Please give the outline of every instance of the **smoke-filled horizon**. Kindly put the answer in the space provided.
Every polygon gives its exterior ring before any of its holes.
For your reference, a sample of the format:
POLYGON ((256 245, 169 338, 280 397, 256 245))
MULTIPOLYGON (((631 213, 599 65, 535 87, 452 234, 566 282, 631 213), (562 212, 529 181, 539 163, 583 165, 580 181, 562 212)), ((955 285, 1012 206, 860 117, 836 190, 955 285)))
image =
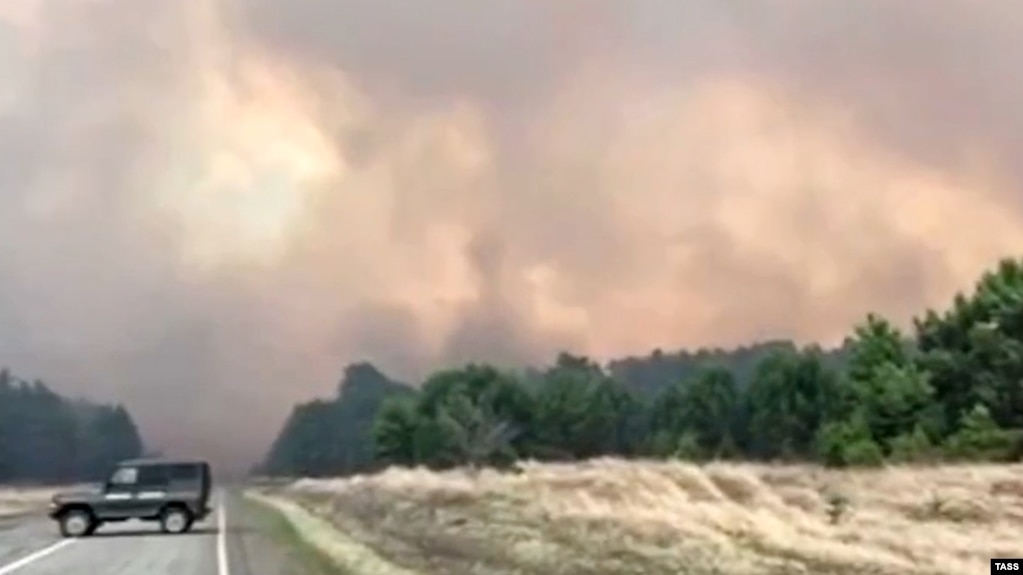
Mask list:
POLYGON ((412 379, 434 366, 476 358, 508 364, 544 361, 563 348, 603 358, 662 347, 730 345, 773 336, 835 343, 869 310, 903 321, 968 286, 980 271, 1023 245, 1023 172, 1015 160, 1023 128, 1015 96, 1023 92, 1023 7, 1004 2, 839 0, 434 1, 415 5, 391 0, 7 0, 0 10, 0 364, 53 381, 60 391, 127 402, 153 445, 237 464, 259 458, 294 402, 333 390, 344 363, 368 358, 393 375, 412 379))

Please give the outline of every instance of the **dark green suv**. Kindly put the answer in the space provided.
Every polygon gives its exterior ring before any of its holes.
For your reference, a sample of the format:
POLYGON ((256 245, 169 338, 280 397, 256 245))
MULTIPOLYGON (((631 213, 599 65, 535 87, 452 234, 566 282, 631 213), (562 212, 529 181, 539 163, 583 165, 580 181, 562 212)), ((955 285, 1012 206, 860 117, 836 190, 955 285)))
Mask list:
POLYGON ((183 533, 189 531, 196 521, 200 521, 212 512, 209 504, 212 480, 210 466, 207 462, 195 460, 136 459, 121 462, 112 472, 105 483, 90 490, 59 493, 52 498, 49 516, 58 522, 61 534, 65 537, 79 537, 91 535, 101 524, 133 519, 158 522, 164 533, 183 533))

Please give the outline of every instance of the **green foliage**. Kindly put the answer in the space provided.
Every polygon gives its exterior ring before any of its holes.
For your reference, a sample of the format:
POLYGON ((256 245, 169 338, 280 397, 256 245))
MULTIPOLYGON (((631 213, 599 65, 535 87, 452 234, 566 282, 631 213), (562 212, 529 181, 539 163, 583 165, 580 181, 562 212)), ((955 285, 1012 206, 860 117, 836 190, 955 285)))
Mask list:
POLYGON ((735 379, 730 371, 716 366, 700 373, 691 384, 677 384, 668 389, 652 406, 651 421, 653 429, 661 434, 661 441, 671 445, 665 454, 678 453, 682 444, 687 458, 726 457, 736 455, 735 422, 739 412, 739 393, 735 379))
POLYGON ((845 420, 829 422, 820 429, 817 439, 818 452, 822 462, 826 465, 836 467, 865 466, 875 466, 883 462, 884 454, 871 435, 866 419, 862 412, 857 412, 845 420))
POLYGON ((700 444, 698 437, 694 432, 684 432, 674 439, 670 456, 676 458, 686 460, 694 460, 702 458, 706 456, 706 452, 700 444))
POLYGON ((825 496, 826 510, 830 524, 835 525, 839 524, 847 515, 851 507, 851 502, 847 497, 839 493, 832 493, 825 496))
POLYGON ((298 405, 271 451, 267 467, 280 473, 313 475, 358 472, 389 464, 424 465, 432 467, 502 465, 524 458, 574 460, 608 455, 674 457, 696 460, 727 457, 767 460, 817 461, 832 466, 873 466, 889 461, 914 462, 953 459, 984 460, 1018 458, 1023 452, 1023 261, 1009 259, 981 277, 971 294, 957 294, 946 311, 927 310, 906 335, 884 318, 870 313, 839 349, 827 351, 783 341, 766 342, 732 350, 665 351, 611 361, 605 368, 586 357, 560 354, 551 366, 514 373, 474 364, 436 372, 414 389, 390 380, 365 363, 349 369, 345 378, 365 382, 362 393, 349 393, 350 381, 340 397, 298 405))
POLYGON ((864 323, 855 327, 853 336, 847 343, 851 350, 851 357, 842 387, 840 405, 835 418, 820 437, 825 463, 832 465, 877 465, 887 457, 901 461, 914 461, 928 458, 931 454, 930 439, 925 429, 939 427, 933 424, 933 391, 926 373, 913 362, 917 352, 914 343, 908 340, 888 321, 871 314, 864 323))
POLYGON ((416 413, 414 400, 407 397, 389 397, 383 402, 377 415, 372 430, 376 458, 389 464, 410 465, 416 461, 416 437, 419 430, 419 420, 416 413))
POLYGON ((746 395, 747 409, 749 413, 747 452, 753 457, 768 459, 802 459, 812 456, 817 436, 821 428, 837 414, 843 398, 838 375, 823 364, 820 351, 813 347, 800 351, 784 351, 773 354, 762 361, 746 395))
POLYGON ((1001 429, 992 417, 988 409, 982 404, 978 404, 962 418, 960 429, 949 437, 946 443, 948 453, 956 458, 976 460, 1004 460, 1014 447, 1012 434, 1007 430, 1001 429))
POLYGON ((534 413, 533 398, 514 376, 489 366, 469 365, 461 369, 438 372, 424 384, 416 410, 421 421, 420 436, 417 441, 416 462, 432 466, 497 464, 512 461, 527 452, 534 426, 534 413))
MULTIPOLYGON (((412 392, 407 386, 389 379, 369 363, 355 363, 346 368, 335 398, 328 400, 316 400, 295 406, 258 471, 271 475, 297 475, 320 476, 362 472, 371 470, 383 462, 378 460, 379 450, 374 447, 374 422, 378 420, 381 408, 388 399, 411 396, 412 392)), ((385 452, 386 458, 397 457, 393 462, 405 462, 399 452, 385 452)), ((409 445, 406 437, 404 445, 409 445)))
POLYGON ((870 467, 881 465, 884 461, 884 456, 879 446, 872 439, 864 438, 853 442, 846 446, 844 456, 846 464, 850 466, 870 467))
POLYGON ((582 459, 604 455, 629 454, 638 448, 639 437, 636 431, 642 411, 638 401, 619 383, 611 378, 597 365, 586 358, 561 354, 554 366, 543 373, 541 384, 535 393, 535 426, 536 434, 528 453, 543 459, 582 459))
POLYGON ((119 405, 100 405, 84 401, 72 401, 54 392, 41 382, 30 383, 18 379, 7 370, 0 370, 0 483, 17 482, 61 482, 95 480, 105 476, 117 461, 142 455, 142 441, 134 422, 125 408, 119 405))
POLYGON ((910 432, 899 435, 891 439, 888 444, 888 449, 891 461, 899 463, 917 463, 933 461, 938 458, 939 452, 922 425, 918 425, 910 432))
POLYGON ((928 312, 924 319, 916 322, 917 337, 921 351, 920 365, 929 372, 936 400, 943 408, 946 425, 945 435, 952 435, 967 415, 979 404, 984 405, 997 425, 1006 429, 1023 427, 1023 261, 1008 258, 982 276, 969 297, 960 294, 955 299, 951 308, 944 313, 928 312))

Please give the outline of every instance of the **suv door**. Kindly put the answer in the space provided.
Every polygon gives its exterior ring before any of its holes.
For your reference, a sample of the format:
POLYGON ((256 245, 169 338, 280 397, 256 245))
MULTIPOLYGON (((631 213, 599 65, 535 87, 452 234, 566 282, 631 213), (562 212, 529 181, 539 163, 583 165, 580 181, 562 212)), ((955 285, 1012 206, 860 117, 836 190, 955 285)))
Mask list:
POLYGON ((119 519, 131 517, 134 504, 136 483, 138 479, 138 467, 118 467, 105 484, 102 507, 96 511, 102 519, 119 519))
POLYGON ((194 464, 186 463, 184 464, 176 464, 168 467, 169 483, 168 490, 175 499, 186 503, 194 516, 202 513, 202 503, 201 499, 202 487, 200 468, 194 464))
POLYGON ((144 465, 139 467, 138 479, 136 487, 133 511, 135 516, 144 518, 156 516, 167 499, 169 478, 167 465, 144 465))

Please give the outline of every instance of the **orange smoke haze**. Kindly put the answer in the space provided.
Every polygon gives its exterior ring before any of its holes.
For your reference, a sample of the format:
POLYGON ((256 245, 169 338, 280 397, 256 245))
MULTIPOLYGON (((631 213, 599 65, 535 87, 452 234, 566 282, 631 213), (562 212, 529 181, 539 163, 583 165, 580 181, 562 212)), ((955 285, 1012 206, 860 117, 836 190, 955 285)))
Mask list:
POLYGON ((331 391, 345 362, 369 358, 395 376, 413 379, 436 365, 473 359, 510 364, 541 362, 565 347, 604 358, 662 347, 737 344, 771 336, 836 343, 867 310, 905 320, 969 285, 980 271, 1023 243, 1023 214, 1016 190, 1023 176, 1013 159, 1023 121, 1010 96, 1023 88, 1018 42, 1023 10, 1001 3, 879 1, 664 0, 560 2, 438 0, 418 6, 392 0, 189 0, 11 0, 0 5, 0 196, 0 363, 51 381, 61 391, 127 401, 151 443, 166 450, 200 453, 232 466, 259 458, 293 402, 331 391))

